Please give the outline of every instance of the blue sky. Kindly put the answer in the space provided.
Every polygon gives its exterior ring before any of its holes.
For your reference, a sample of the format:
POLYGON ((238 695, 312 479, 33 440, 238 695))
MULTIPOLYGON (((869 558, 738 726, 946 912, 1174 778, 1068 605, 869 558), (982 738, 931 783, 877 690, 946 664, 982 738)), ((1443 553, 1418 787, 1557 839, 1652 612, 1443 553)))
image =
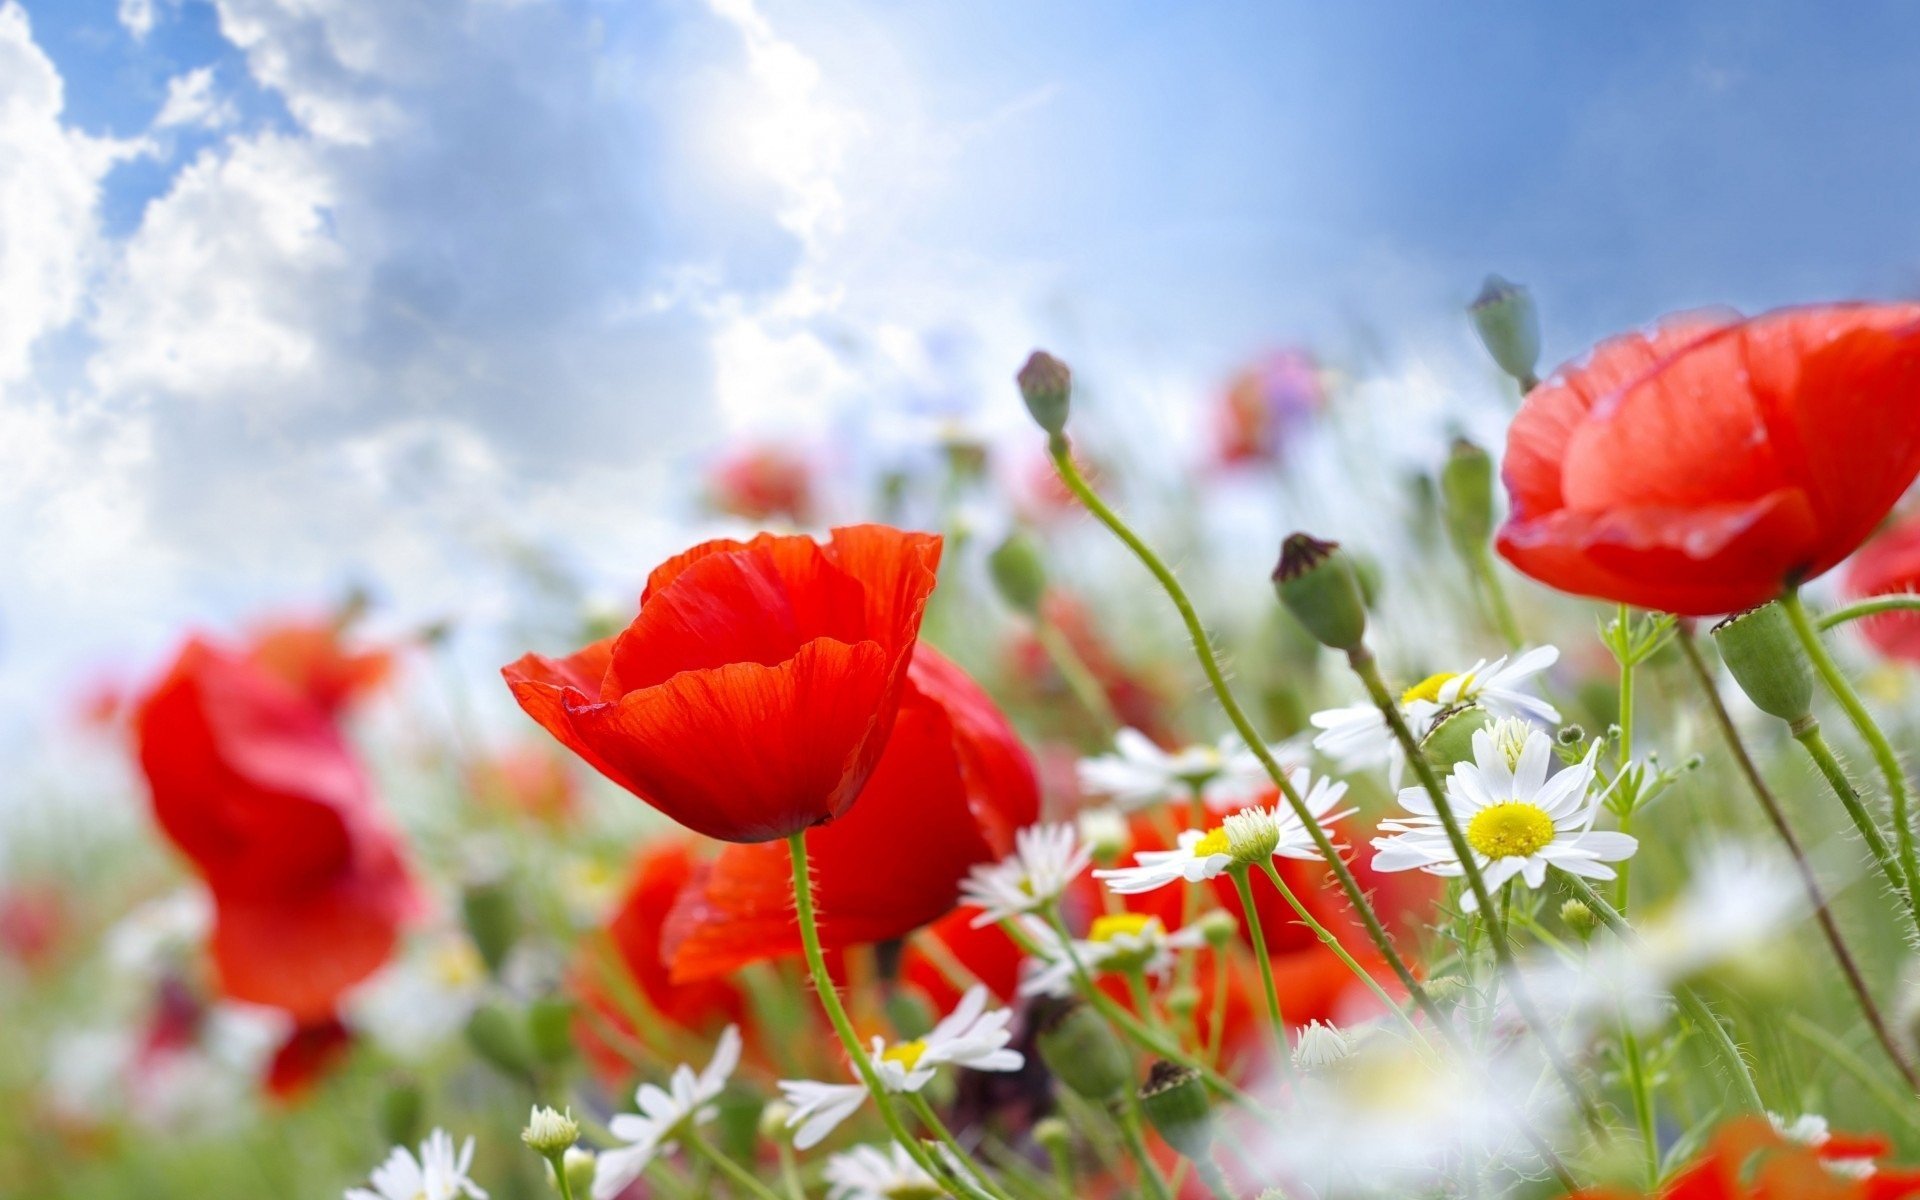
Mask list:
POLYGON ((1529 282, 1542 300, 1551 359, 1675 308, 1907 293, 1916 286, 1920 10, 1906 4, 1490 4, 856 3, 851 0, 0 0, 0 236, 0 549, 17 568, 0 587, 0 730, 15 727, 47 682, 103 662, 149 662, 184 623, 229 624, 253 609, 328 594, 346 577, 378 579, 397 612, 509 612, 501 546, 547 545, 612 587, 685 536, 684 466, 726 439, 761 428, 809 438, 873 427, 887 409, 931 403, 969 407, 987 428, 1019 428, 1007 374, 1036 341, 1067 351, 1117 414, 1173 423, 1246 354, 1302 340, 1360 372, 1420 368, 1447 389, 1490 385, 1458 312, 1489 269, 1529 282))

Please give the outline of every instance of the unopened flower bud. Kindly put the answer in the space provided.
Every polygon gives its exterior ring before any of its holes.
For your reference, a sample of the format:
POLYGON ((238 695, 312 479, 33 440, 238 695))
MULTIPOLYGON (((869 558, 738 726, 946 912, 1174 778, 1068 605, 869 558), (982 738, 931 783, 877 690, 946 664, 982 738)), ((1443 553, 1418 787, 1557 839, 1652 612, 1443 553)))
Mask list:
POLYGON ((1199 918, 1196 924, 1207 944, 1215 949, 1219 949, 1231 943, 1239 935, 1239 923, 1231 914, 1222 909, 1213 909, 1199 918))
POLYGON ((489 972, 497 975, 518 937, 519 921, 517 906, 510 883, 503 877, 493 877, 468 884, 463 891, 461 901, 463 919, 470 936, 489 972))
POLYGON ((1465 989, 1465 981, 1457 975, 1440 975, 1427 980, 1423 986, 1430 999, 1436 1002, 1450 1001, 1458 997, 1465 989))
POLYGON ((1031 1135, 1035 1143, 1047 1150, 1051 1155, 1061 1155, 1070 1151, 1072 1139, 1071 1127, 1066 1121, 1056 1116, 1050 1116, 1037 1121, 1032 1128, 1031 1135))
POLYGON ((522 1131, 520 1140, 535 1152, 550 1158, 560 1154, 576 1142, 580 1134, 580 1127, 568 1111, 563 1113, 550 1107, 535 1106, 531 1111, 528 1123, 522 1131))
POLYGON ((1560 908, 1560 918, 1567 927, 1583 940, 1590 938, 1597 929, 1599 920, 1592 908, 1580 899, 1569 899, 1560 908))
POLYGON ((1322 645, 1348 652, 1361 646, 1366 630, 1366 612, 1359 584, 1351 565, 1336 543, 1321 541, 1303 533, 1293 533, 1282 545, 1280 560, 1272 576, 1280 602, 1322 645))
POLYGON ((1577 723, 1570 723, 1557 730, 1556 739, 1560 745, 1568 747, 1580 745, 1586 741, 1586 735, 1583 727, 1577 723))
POLYGON ((1802 723, 1810 716, 1813 694, 1813 675, 1806 654, 1783 607, 1775 601, 1730 617, 1713 628, 1712 633, 1726 666, 1744 692, 1760 710, 1791 724, 1802 723))
POLYGON ((758 1133, 761 1138, 778 1141, 790 1141, 794 1131, 787 1128, 793 1113, 792 1107, 783 1100, 773 1100, 765 1105, 761 1111, 758 1124, 758 1133))
POLYGON ((1271 859, 1279 843, 1279 824, 1273 811, 1256 805, 1223 818, 1222 827, 1227 837, 1229 855, 1237 866, 1257 865, 1271 859))
POLYGON ((1482 343, 1501 369, 1520 383, 1523 389, 1530 390, 1539 383, 1536 373, 1540 352, 1541 335, 1538 312, 1528 288, 1489 274, 1480 293, 1469 306, 1469 314, 1482 343))
POLYGON ((1083 1003, 1071 1002, 1059 1008, 1036 1034, 1036 1047, 1045 1065, 1060 1081, 1077 1094, 1090 1100, 1105 1102, 1120 1094, 1134 1079, 1131 1060, 1123 1044, 1104 1018, 1083 1003))
POLYGON ((1061 435, 1068 419, 1072 386, 1071 373, 1067 365, 1044 351, 1035 350, 1018 373, 1017 380, 1024 401, 1032 417, 1041 428, 1051 435, 1061 435))
POLYGON ((1032 616, 1038 615, 1047 586, 1046 571, 1038 547, 1030 536, 1020 531, 1014 531, 989 554, 987 561, 992 581, 1003 600, 1016 611, 1032 616))
POLYGON ((1168 1012, 1175 1017, 1185 1019, 1198 1010, 1202 997, 1199 989, 1191 983, 1174 987, 1167 993, 1166 1004, 1168 1012))
POLYGON ((1479 555, 1491 536, 1493 528, 1493 464, 1486 450, 1465 438, 1456 438, 1440 476, 1440 487, 1448 533, 1459 553, 1470 558, 1479 555))
POLYGON ((577 1146, 565 1151, 560 1169, 564 1172, 570 1193, 576 1198, 590 1196, 597 1168, 597 1157, 592 1151, 577 1146))
POLYGON ((1296 1067, 1304 1071, 1325 1070, 1348 1060, 1354 1052, 1353 1038, 1335 1026, 1315 1019, 1301 1029, 1293 1051, 1293 1061, 1296 1067))
POLYGON ((1202 1077, 1197 1070, 1162 1060, 1153 1063, 1147 1082, 1138 1090, 1141 1108, 1148 1121, 1167 1144, 1189 1159, 1206 1163, 1213 1137, 1211 1105, 1202 1077))
POLYGON ((1125 817, 1109 806, 1085 810, 1078 815, 1077 822, 1081 840, 1089 849, 1095 862, 1101 865, 1110 865, 1118 861, 1132 845, 1132 836, 1125 817))
POLYGON ((1420 743, 1421 751, 1438 772, 1445 775, 1458 763, 1472 761, 1474 757, 1473 734, 1489 726, 1490 714, 1476 703, 1449 708, 1441 713, 1420 743))

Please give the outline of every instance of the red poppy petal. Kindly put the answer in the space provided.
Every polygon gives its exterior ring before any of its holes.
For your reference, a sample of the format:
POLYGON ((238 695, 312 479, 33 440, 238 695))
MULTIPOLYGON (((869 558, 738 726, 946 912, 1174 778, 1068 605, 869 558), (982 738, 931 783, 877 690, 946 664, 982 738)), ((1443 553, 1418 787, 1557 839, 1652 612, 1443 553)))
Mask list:
POLYGON ((725 841, 753 842, 777 839, 840 815, 859 793, 883 747, 893 685, 882 648, 870 642, 852 646, 820 638, 801 647, 791 660, 774 667, 749 662, 681 673, 660 686, 627 695, 616 703, 578 704, 563 692, 561 701, 573 731, 590 763, 686 827, 725 841))
MULTIPOLYGON (((1909 517, 1866 543, 1847 565, 1844 584, 1847 595, 1855 598, 1920 591, 1920 518, 1909 517)), ((1863 633, 1878 650, 1891 656, 1920 662, 1920 613, 1897 613, 1868 618, 1858 623, 1863 633)))
POLYGON ((396 943, 400 926, 415 904, 405 880, 369 879, 282 900, 233 899, 216 894, 216 915, 211 950, 223 992, 234 999, 283 1009, 302 1021, 320 1021, 332 1015, 344 993, 370 976, 386 962, 396 943))
POLYGON ((943 542, 938 535, 903 531, 887 526, 871 524, 836 528, 827 552, 844 572, 865 585, 869 636, 902 648, 917 635, 925 605, 934 585, 943 542))
POLYGON ((352 1045, 352 1034, 336 1018, 317 1023, 303 1025, 293 1031, 275 1052, 269 1064, 264 1081, 267 1092, 277 1100, 290 1101, 303 1095, 343 1058, 352 1045))

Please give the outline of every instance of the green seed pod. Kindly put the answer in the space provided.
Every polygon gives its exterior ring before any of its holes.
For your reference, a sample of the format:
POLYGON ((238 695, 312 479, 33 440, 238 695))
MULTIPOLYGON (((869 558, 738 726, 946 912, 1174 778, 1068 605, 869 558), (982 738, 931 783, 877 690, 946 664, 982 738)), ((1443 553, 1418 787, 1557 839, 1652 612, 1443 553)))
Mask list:
POLYGON ((1491 458, 1483 448, 1464 438, 1456 438, 1439 478, 1447 530, 1458 552, 1464 556, 1479 556, 1491 537, 1493 528, 1493 466, 1491 458))
POLYGON ((1036 1034, 1036 1047, 1045 1065, 1059 1080, 1078 1095, 1103 1103, 1119 1095, 1134 1079, 1132 1063, 1123 1044, 1104 1018, 1083 1003, 1071 1002, 1061 1006, 1036 1034))
POLYGON ((397 1079, 382 1094, 378 1107, 377 1122, 381 1135, 386 1144, 400 1146, 413 1146, 421 1136, 424 1107, 424 1096, 418 1084, 410 1079, 397 1079))
POLYGON ((1072 386, 1071 372, 1067 365, 1044 351, 1035 350, 1018 373, 1017 382, 1028 411, 1037 424, 1050 435, 1061 435, 1068 419, 1072 386))
POLYGON ((1367 621, 1361 590, 1350 562, 1335 543, 1318 540, 1304 533, 1296 533, 1286 538, 1272 579, 1280 601, 1297 620, 1325 646, 1348 652, 1363 644, 1367 621))
POLYGON ((1196 1162, 1207 1163, 1213 1137, 1211 1104, 1199 1071, 1162 1060, 1153 1064, 1147 1081, 1139 1091, 1141 1107, 1148 1121, 1164 1140, 1179 1153, 1196 1162))
POLYGON ((1483 345, 1501 369, 1528 390, 1538 384, 1536 372, 1541 348, 1541 336, 1538 312, 1528 288, 1489 274, 1480 293, 1469 306, 1469 315, 1483 345))
POLYGON ((510 884, 505 878, 490 878, 468 884, 463 891, 461 904, 464 923, 475 946, 490 973, 497 974, 517 940, 519 932, 518 906, 510 884))
POLYGON ((1441 713, 1420 743, 1422 752, 1438 772, 1444 775, 1450 772, 1455 764, 1474 760, 1473 736, 1476 732, 1489 727, 1493 720, 1490 714, 1476 703, 1449 708, 1441 713))
POLYGON ((534 1056, 523 1022, 498 1003, 489 1002, 476 1009, 469 1019, 464 1031, 467 1041, 479 1056, 504 1074, 514 1078, 529 1079, 534 1072, 534 1056))
POLYGON ((575 1012, 572 1002, 558 997, 544 997, 534 1000, 528 1007, 526 1018, 529 1045, 538 1061, 551 1065, 562 1064, 572 1057, 574 1048, 572 1029, 575 1012))
POLYGON ((991 578, 1002 599, 1015 610, 1030 616, 1037 616, 1047 587, 1046 571, 1038 548, 1033 539, 1023 532, 1015 530, 990 553, 987 560, 991 578))
POLYGON ((1747 695, 1759 709, 1793 725, 1810 717, 1814 683, 1811 666, 1783 607, 1772 602, 1728 618, 1711 630, 1726 666, 1747 695))

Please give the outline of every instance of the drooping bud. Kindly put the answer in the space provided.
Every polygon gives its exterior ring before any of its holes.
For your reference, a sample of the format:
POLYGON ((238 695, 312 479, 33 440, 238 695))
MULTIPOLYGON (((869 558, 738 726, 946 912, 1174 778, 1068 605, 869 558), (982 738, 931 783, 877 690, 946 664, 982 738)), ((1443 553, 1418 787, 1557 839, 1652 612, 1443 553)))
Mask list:
POLYGON ((1123 1044, 1105 1019, 1083 1003, 1071 1002, 1058 1009, 1036 1034, 1036 1047, 1047 1068, 1073 1092, 1092 1101, 1107 1102, 1120 1094, 1134 1079, 1131 1061, 1123 1044))
POLYGON ((1538 311, 1528 289, 1495 275, 1488 275, 1479 294, 1470 304, 1468 312, 1481 341, 1490 355, 1503 371, 1520 383, 1523 390, 1530 390, 1538 384, 1537 370, 1541 339, 1538 311))
POLYGON ((989 554, 987 561, 992 580, 1002 599, 1012 608, 1029 616, 1038 615, 1047 587, 1046 571, 1038 548, 1031 537, 1016 529, 989 554))
POLYGON ((1200 1162, 1207 1162, 1213 1136, 1210 1100, 1200 1073, 1195 1069, 1160 1060, 1153 1064, 1147 1081, 1138 1091, 1141 1108, 1148 1121, 1166 1142, 1185 1157, 1200 1162))
POLYGON ((496 876, 473 881, 464 888, 461 900, 463 919, 470 936, 489 972, 497 975, 519 935, 519 916, 511 885, 505 878, 496 876))
POLYGON ((1560 918, 1568 928, 1583 940, 1589 939, 1597 929, 1599 920, 1592 908, 1580 899, 1569 899, 1560 908, 1560 918))
POLYGON ((1359 584, 1350 563, 1336 543, 1319 540, 1298 531, 1283 541, 1280 559, 1272 577, 1279 600, 1300 624, 1325 646, 1348 652, 1362 645, 1366 629, 1366 613, 1359 584))
POLYGON ((1483 448, 1464 438, 1455 438, 1440 477, 1440 487, 1447 530, 1458 553, 1470 558, 1481 554, 1489 541, 1493 528, 1493 468, 1491 458, 1483 448))
POLYGON ((1743 691, 1759 709, 1790 724, 1804 722, 1811 712, 1814 684, 1811 666, 1783 607, 1775 601, 1730 617, 1713 628, 1712 633, 1725 664, 1743 691))
POLYGON ((1051 435, 1061 434, 1068 419, 1072 386, 1071 372, 1065 363, 1042 350, 1035 350, 1018 373, 1017 380, 1024 401, 1032 417, 1041 428, 1051 435))
POLYGON ((1441 713, 1420 743, 1422 753, 1440 774, 1450 773, 1455 764, 1474 760, 1473 740, 1475 733, 1487 728, 1492 720, 1490 714, 1476 703, 1452 707, 1441 713))
POLYGON ((563 1113, 550 1107, 534 1106, 531 1111, 528 1123, 522 1130, 521 1141, 537 1153, 552 1158, 560 1155, 578 1140, 581 1129, 568 1110, 563 1113))
POLYGON ((1465 981, 1458 975, 1447 974, 1436 976, 1426 981, 1424 988, 1430 999, 1436 1002, 1450 1001, 1461 995, 1466 989, 1465 981))

